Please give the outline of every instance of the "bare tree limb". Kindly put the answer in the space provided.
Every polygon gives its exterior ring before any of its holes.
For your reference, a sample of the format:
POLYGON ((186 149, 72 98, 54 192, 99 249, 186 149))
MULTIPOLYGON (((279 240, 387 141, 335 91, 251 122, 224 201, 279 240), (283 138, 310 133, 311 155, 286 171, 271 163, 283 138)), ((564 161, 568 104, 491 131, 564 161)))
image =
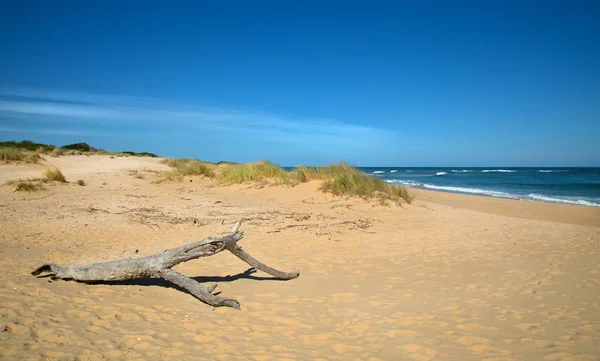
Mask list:
POLYGON ((59 266, 53 263, 44 264, 31 271, 32 275, 37 276, 43 273, 52 273, 57 279, 70 279, 83 282, 106 281, 120 281, 147 277, 162 278, 184 289, 197 298, 205 303, 215 307, 225 306, 240 309, 239 302, 230 298, 220 297, 212 294, 217 285, 206 288, 194 280, 171 269, 177 264, 202 257, 212 256, 226 249, 248 264, 279 279, 287 280, 299 277, 299 271, 295 269, 291 272, 282 272, 260 262, 241 249, 236 243, 243 238, 243 232, 237 232, 241 225, 241 221, 237 221, 229 235, 218 238, 208 237, 200 241, 160 252, 146 257, 85 265, 79 265, 59 266))

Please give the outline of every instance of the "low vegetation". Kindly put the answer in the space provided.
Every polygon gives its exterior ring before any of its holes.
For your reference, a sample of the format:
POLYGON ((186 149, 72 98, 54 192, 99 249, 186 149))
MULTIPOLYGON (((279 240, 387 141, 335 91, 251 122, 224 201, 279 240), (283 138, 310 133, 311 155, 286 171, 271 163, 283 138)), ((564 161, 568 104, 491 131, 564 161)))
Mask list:
POLYGON ((162 172, 162 177, 166 180, 174 180, 178 181, 182 180, 184 176, 202 175, 210 178, 214 178, 216 165, 198 160, 194 159, 178 158, 179 159, 165 158, 160 162, 174 168, 174 171, 162 172))
POLYGON ((376 198, 385 206, 389 200, 398 204, 403 202, 411 203, 413 198, 405 187, 390 185, 380 179, 366 174, 356 168, 345 163, 338 163, 325 166, 300 166, 288 172, 276 164, 264 161, 254 163, 240 164, 231 165, 224 168, 217 174, 217 181, 222 184, 232 184, 252 181, 273 184, 288 184, 292 185, 316 180, 323 181, 320 189, 324 192, 339 196, 350 196, 368 199, 376 198))
POLYGON ((157 158, 159 157, 155 154, 147 152, 137 152, 127 151, 123 151, 118 154, 122 154, 126 156, 130 156, 147 157, 157 158))
POLYGON ((258 161, 260 162, 241 164, 236 164, 225 166, 219 173, 217 177, 217 181, 222 184, 230 184, 241 183, 250 181, 274 184, 292 183, 296 183, 289 173, 279 166, 267 161, 258 161))
POLYGON ((8 147, 11 148, 15 148, 28 151, 34 152, 45 153, 51 152, 56 146, 38 143, 36 143, 28 140, 24 140, 20 142, 10 141, 4 142, 0 142, 0 148, 8 147))
POLYGON ((16 162, 35 163, 41 158, 37 152, 14 147, 6 146, 2 146, 0 149, 0 161, 5 162, 16 162))
POLYGON ((84 180, 83 179, 79 179, 78 181, 77 179, 77 184, 80 186, 86 186, 86 184, 84 180))
POLYGON ((66 179, 62 172, 57 168, 49 168, 44 171, 44 179, 47 181, 51 181, 66 182, 66 179))
POLYGON ((353 167, 343 164, 338 164, 328 167, 323 168, 331 168, 320 171, 328 175, 322 184, 320 189, 325 192, 338 196, 342 196, 346 195, 359 197, 365 199, 378 198, 382 205, 386 205, 388 200, 399 204, 402 202, 411 203, 413 198, 405 187, 388 184, 380 179, 368 175, 353 167))
POLYGON ((28 140, 24 140, 20 142, 11 141, 5 142, 0 142, 0 161, 21 161, 33 163, 40 159, 40 154, 44 154, 55 157, 67 155, 115 155, 120 157, 127 156, 152 157, 159 157, 155 154, 147 152, 140 152, 126 151, 114 153, 106 151, 102 149, 97 149, 84 142, 70 144, 59 147, 52 145, 37 143, 28 140))
POLYGON ((388 200, 400 205, 402 202, 411 203, 413 199, 405 187, 390 185, 380 179, 366 174, 356 168, 345 163, 338 163, 325 166, 300 166, 290 171, 287 171, 274 163, 263 161, 242 164, 221 162, 218 165, 197 160, 166 158, 161 163, 174 167, 173 171, 163 172, 160 182, 168 180, 175 181, 181 181, 186 175, 204 175, 211 178, 215 178, 218 183, 228 185, 249 182, 259 182, 265 184, 282 184, 295 185, 306 182, 318 180, 323 182, 320 189, 325 192, 338 196, 350 196, 368 199, 378 199, 382 205, 387 205, 388 200))
POLYGON ((43 179, 35 178, 37 179, 32 179, 12 181, 6 183, 6 184, 14 187, 16 192, 33 192, 45 189, 42 184, 43 179))

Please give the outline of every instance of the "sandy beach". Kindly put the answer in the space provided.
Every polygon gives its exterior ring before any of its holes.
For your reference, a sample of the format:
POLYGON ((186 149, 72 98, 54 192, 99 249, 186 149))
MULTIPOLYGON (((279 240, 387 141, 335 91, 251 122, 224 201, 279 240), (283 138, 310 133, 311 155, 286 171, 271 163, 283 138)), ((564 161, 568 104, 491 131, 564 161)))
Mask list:
POLYGON ((154 183, 158 172, 170 169, 156 158, 94 156, 47 157, 38 165, 0 165, 0 328, 0 360, 304 360, 499 360, 600 361, 600 208, 530 202, 413 190, 417 200, 411 205, 383 207, 376 201, 341 198, 321 193, 316 182, 294 186, 257 187, 251 184, 222 187, 203 177, 187 177, 181 182, 154 183), (273 280, 268 274, 247 272, 249 266, 228 252, 178 265, 176 270, 207 285, 216 284, 223 295, 241 302, 241 310, 210 307, 164 281, 146 279, 116 284, 90 284, 33 277, 30 272, 42 263, 85 264, 144 256, 229 231, 236 220, 243 220, 241 247, 261 261, 286 272, 298 267, 301 277, 288 281, 273 280), (70 183, 49 185, 37 193, 16 192, 6 181, 39 176, 50 166, 57 166, 70 183), (85 180, 86 186, 76 185, 79 178, 85 180))

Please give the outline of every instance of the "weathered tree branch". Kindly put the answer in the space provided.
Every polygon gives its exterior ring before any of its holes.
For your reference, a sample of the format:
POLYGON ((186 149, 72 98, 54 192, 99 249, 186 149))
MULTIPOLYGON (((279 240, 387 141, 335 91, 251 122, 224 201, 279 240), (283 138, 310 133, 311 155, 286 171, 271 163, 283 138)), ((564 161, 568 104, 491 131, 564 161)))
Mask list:
POLYGON ((220 297, 212 294, 217 285, 207 288, 194 280, 171 269, 177 264, 201 257, 212 256, 226 249, 253 267, 274 276, 279 279, 289 280, 299 276, 299 272, 295 269, 291 272, 282 272, 266 265, 255 259, 236 244, 243 236, 243 232, 237 232, 242 222, 238 220, 229 235, 218 238, 208 237, 200 241, 160 252, 150 256, 134 259, 128 259, 88 265, 79 265, 59 266, 53 263, 42 264, 31 272, 34 276, 47 272, 53 274, 56 279, 70 279, 83 282, 104 281, 120 281, 147 277, 162 278, 186 290, 201 301, 215 307, 226 306, 240 309, 239 302, 230 298, 220 297))

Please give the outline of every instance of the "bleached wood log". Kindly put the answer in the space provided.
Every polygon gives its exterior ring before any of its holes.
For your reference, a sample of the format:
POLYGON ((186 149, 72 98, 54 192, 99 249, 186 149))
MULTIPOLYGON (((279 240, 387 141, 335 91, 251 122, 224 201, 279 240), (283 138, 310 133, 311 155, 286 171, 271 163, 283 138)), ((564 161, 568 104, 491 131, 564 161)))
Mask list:
POLYGON ((44 264, 31 271, 32 275, 36 276, 46 272, 52 273, 54 278, 66 280, 70 279, 83 282, 114 281, 120 281, 141 278, 162 278, 184 289, 203 302, 215 307, 226 306, 240 309, 240 303, 234 299, 218 296, 212 294, 217 285, 207 288, 191 278, 185 276, 171 269, 177 264, 202 257, 212 256, 224 250, 228 250, 236 256, 256 269, 263 271, 279 279, 287 280, 299 277, 299 271, 295 269, 291 272, 282 272, 259 262, 239 247, 236 243, 243 238, 243 232, 238 232, 242 221, 237 221, 229 235, 220 238, 208 237, 200 241, 160 252, 146 257, 85 265, 77 265, 59 266, 53 263, 44 264))

